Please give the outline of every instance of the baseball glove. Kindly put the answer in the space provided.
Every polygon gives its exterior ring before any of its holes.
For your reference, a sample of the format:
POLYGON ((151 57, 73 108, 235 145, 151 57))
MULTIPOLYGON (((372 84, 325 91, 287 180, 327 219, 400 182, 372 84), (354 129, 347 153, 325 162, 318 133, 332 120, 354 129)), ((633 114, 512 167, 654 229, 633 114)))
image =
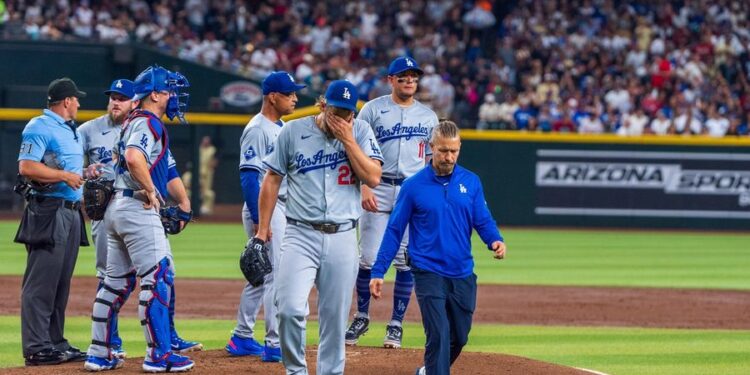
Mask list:
POLYGON ((83 194, 85 211, 88 217, 93 220, 102 220, 104 217, 105 211, 114 191, 113 185, 114 181, 101 179, 89 179, 84 185, 84 192, 83 194))
POLYGON ((272 267, 269 256, 269 250, 264 241, 254 237, 250 240, 248 242, 240 258, 240 268, 248 282, 255 287, 262 285, 264 282, 265 276, 272 272, 272 267))
POLYGON ((161 220, 166 233, 171 234, 178 234, 186 227, 188 223, 192 221, 192 210, 189 212, 184 211, 177 206, 162 206, 160 209, 161 220), (183 227, 180 223, 184 223, 183 227))

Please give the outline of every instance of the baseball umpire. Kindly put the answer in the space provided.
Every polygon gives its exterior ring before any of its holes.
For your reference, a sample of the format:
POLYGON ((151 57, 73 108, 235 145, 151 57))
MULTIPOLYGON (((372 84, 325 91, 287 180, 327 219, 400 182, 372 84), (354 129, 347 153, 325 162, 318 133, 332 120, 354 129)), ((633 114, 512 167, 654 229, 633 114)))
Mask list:
POLYGON ((81 188, 83 181, 83 155, 79 135, 74 122, 80 105, 78 99, 86 96, 70 78, 61 78, 50 82, 47 95, 48 108, 40 115, 30 120, 23 130, 18 160, 20 180, 15 189, 28 201, 14 242, 26 244, 27 260, 22 286, 21 305, 21 328, 23 352, 26 365, 53 365, 68 361, 84 360, 85 354, 71 345, 64 336, 65 314, 73 271, 75 267, 80 245, 88 246, 83 218, 80 208, 81 188))
MULTIPOLYGON (((175 223, 171 218, 165 227, 159 210, 168 194, 168 183, 170 179, 168 134, 160 118, 165 114, 171 119, 177 117, 183 124, 188 93, 182 92, 190 85, 185 77, 158 66, 152 66, 143 71, 134 82, 135 99, 140 101, 140 107, 131 113, 123 126, 116 150, 117 158, 114 196, 104 218, 108 239, 107 267, 104 285, 97 294, 92 315, 92 341, 84 368, 91 371, 111 370, 122 366, 123 360, 114 356, 110 349, 111 312, 121 306, 129 275, 134 269, 140 279, 139 315, 147 344, 146 356, 142 366, 145 372, 189 371, 195 364, 188 357, 176 354, 172 344, 169 318, 174 274, 167 232, 178 233, 190 219, 190 213, 173 207, 166 216, 183 218, 184 222, 175 223)), ((185 197, 175 197, 181 201, 185 197)))
MULTIPOLYGON (((414 98, 419 80, 423 73, 416 61, 408 57, 400 57, 393 60, 388 69, 388 79, 392 88, 391 94, 379 97, 366 103, 358 115, 358 119, 366 121, 372 128, 382 151, 384 160, 383 175, 379 185, 372 189, 362 185, 362 206, 365 210, 361 219, 359 243, 361 255, 356 285, 357 299, 357 312, 346 333, 346 344, 355 345, 361 335, 368 331, 370 298, 369 285, 372 267, 394 204, 404 180, 422 169, 430 153, 429 137, 438 120, 434 112, 414 98)), ((402 324, 413 288, 413 277, 404 257, 409 235, 405 234, 395 261, 396 273, 391 321, 387 326, 383 345, 387 348, 400 348, 402 340, 402 324)))
MULTIPOLYGON (((284 124, 280 117, 294 112, 297 101, 296 92, 307 86, 296 84, 292 76, 286 72, 280 71, 271 73, 262 81, 263 99, 261 110, 246 126, 241 137, 240 173, 243 195, 245 203, 242 214, 243 223, 248 239, 253 238, 259 222, 258 213, 258 197, 262 180, 267 170, 261 161, 274 150, 276 140, 284 124)), ((263 362, 277 362, 281 360, 281 356, 276 315, 276 307, 273 301, 274 291, 273 271, 265 277, 265 282, 256 288, 249 283, 243 288, 237 315, 237 325, 225 348, 228 353, 235 356, 260 355, 263 362), (255 321, 262 302, 264 309, 266 335, 265 344, 262 346, 252 338, 255 321)), ((277 202, 271 218, 270 227, 276 238, 270 241, 271 265, 278 265, 281 243, 286 226, 285 207, 287 191, 286 180, 282 179, 277 202)))
POLYGON ((433 155, 430 165, 424 168, 405 182, 397 199, 372 270, 371 293, 376 300, 381 297, 384 275, 399 250, 402 238, 408 223, 410 236, 408 254, 415 281, 415 289, 422 316, 426 336, 425 365, 417 370, 417 375, 450 375, 450 367, 458 357, 467 341, 476 304, 476 276, 473 272, 474 263, 471 252, 471 233, 474 228, 497 259, 502 259, 506 251, 506 246, 486 203, 481 182, 478 176, 456 164, 461 145, 458 127, 452 121, 442 120, 433 131, 430 143, 433 155))
POLYGON ((270 222, 282 180, 285 175, 288 183, 286 211, 288 225, 282 239, 281 256, 275 276, 276 297, 282 358, 287 374, 308 374, 305 356, 305 326, 310 289, 315 285, 319 293, 318 307, 320 339, 318 350, 317 374, 343 374, 345 363, 344 332, 357 270, 356 225, 361 213, 360 198, 360 182, 374 188, 380 181, 382 156, 369 124, 354 118, 357 100, 356 86, 347 81, 334 81, 329 86, 320 104, 322 113, 292 121, 283 127, 277 139, 276 147, 263 162, 268 171, 261 187, 259 202, 259 225, 254 241, 263 242, 270 238, 270 222))

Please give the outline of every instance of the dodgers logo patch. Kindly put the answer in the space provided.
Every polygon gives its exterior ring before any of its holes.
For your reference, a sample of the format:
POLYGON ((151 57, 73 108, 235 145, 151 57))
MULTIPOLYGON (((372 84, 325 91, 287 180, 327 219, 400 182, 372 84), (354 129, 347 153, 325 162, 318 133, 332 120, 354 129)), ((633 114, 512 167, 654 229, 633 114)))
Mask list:
POLYGON ((244 159, 246 160, 250 160, 256 157, 257 155, 257 154, 253 148, 252 146, 245 151, 244 155, 244 159))
POLYGON ((266 154, 269 154, 273 152, 274 150, 274 145, 272 144, 268 144, 266 147, 266 154))
POLYGON ((145 149, 148 145, 148 139, 146 134, 144 133, 141 138, 140 143, 141 146, 145 149))

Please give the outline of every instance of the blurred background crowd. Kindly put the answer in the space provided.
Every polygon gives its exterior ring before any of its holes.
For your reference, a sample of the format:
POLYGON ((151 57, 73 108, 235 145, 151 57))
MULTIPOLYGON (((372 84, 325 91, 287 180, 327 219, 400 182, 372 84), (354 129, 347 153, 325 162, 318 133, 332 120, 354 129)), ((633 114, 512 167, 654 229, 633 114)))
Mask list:
POLYGON ((635 1, 593 0, 535 0, 501 1, 420 0, 402 1, 385 0, 331 1, 280 0, 251 1, 235 0, 0 0, 0 34, 2 38, 93 41, 146 44, 175 56, 261 80, 271 70, 289 70, 314 93, 322 91, 327 80, 345 78, 356 84, 364 101, 391 92, 384 75, 389 61, 396 56, 411 55, 426 71, 420 82, 420 100, 432 106, 440 116, 452 118, 465 128, 502 129, 548 132, 614 133, 625 136, 648 134, 707 134, 714 137, 747 135, 750 115, 750 1, 733 0, 635 1))

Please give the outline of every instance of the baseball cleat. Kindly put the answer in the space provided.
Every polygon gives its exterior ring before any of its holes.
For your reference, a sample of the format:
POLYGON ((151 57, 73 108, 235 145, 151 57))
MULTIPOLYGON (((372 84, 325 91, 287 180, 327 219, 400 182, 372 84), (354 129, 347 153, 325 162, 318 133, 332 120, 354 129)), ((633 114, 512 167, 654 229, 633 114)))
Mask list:
POLYGON ((87 356, 86 360, 84 364, 84 369, 88 371, 95 372, 110 370, 114 370, 123 366, 124 362, 121 358, 114 357, 111 359, 101 357, 91 356, 87 356))
POLYGON ((424 366, 421 367, 416 369, 415 375, 426 375, 426 371, 424 366))
POLYGON ((120 359, 124 359, 127 358, 127 352, 121 347, 112 347, 111 350, 111 354, 115 357, 120 359))
POLYGON ((388 325, 386 328, 386 335, 384 340, 384 344, 383 344, 385 348, 392 348, 397 349, 401 347, 402 337, 403 331, 401 326, 388 325))
POLYGON ((234 356, 258 356, 264 354, 264 347, 253 338, 246 338, 240 337, 236 335, 232 335, 224 349, 231 355, 234 356))
POLYGON ((182 354, 183 353, 191 352, 196 351, 201 351, 203 347, 201 343, 194 341, 188 341, 181 338, 177 336, 172 338, 171 348, 173 352, 182 354))
POLYGON ((346 332, 345 337, 345 344, 352 346, 356 345, 360 336, 364 335, 369 329, 369 319, 364 317, 355 317, 350 326, 346 332))
POLYGON ((170 372, 183 372, 188 371, 194 367, 194 362, 187 357, 172 353, 165 359, 157 361, 144 360, 142 367, 143 371, 151 373, 170 372))
POLYGON ((282 360, 281 349, 277 348, 270 347, 266 345, 261 356, 262 362, 279 362, 282 360))

